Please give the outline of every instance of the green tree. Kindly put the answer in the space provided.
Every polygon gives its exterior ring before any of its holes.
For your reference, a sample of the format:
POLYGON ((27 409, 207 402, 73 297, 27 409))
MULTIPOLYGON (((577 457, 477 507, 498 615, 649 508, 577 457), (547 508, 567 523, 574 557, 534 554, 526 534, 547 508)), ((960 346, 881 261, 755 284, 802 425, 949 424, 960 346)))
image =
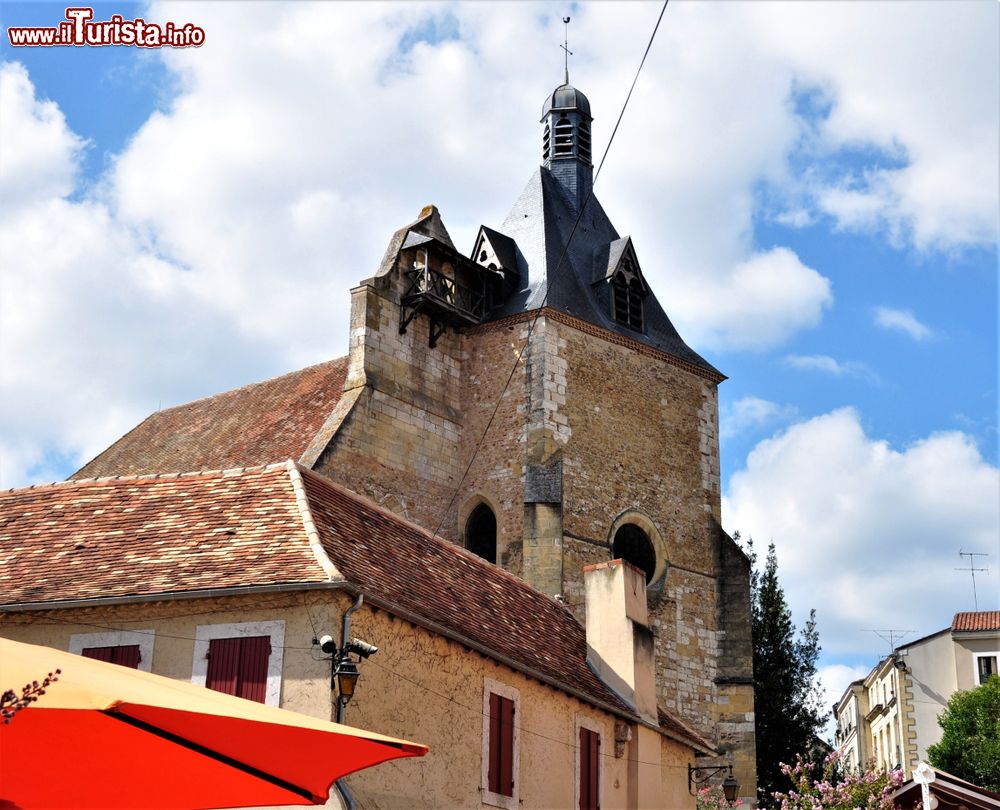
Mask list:
POLYGON ((952 695, 938 720, 943 732, 941 741, 927 748, 930 764, 981 787, 1000 792, 1000 676, 993 675, 983 684, 975 689, 957 692, 952 695))
POLYGON ((817 680, 816 664, 820 648, 814 609, 798 636, 778 578, 778 564, 774 544, 770 543, 763 571, 758 569, 756 552, 751 538, 745 547, 751 562, 751 618, 752 622, 758 797, 762 806, 772 806, 774 793, 788 786, 788 778, 781 770, 782 763, 794 763, 798 753, 811 750, 813 741, 823 724, 822 695, 817 680))

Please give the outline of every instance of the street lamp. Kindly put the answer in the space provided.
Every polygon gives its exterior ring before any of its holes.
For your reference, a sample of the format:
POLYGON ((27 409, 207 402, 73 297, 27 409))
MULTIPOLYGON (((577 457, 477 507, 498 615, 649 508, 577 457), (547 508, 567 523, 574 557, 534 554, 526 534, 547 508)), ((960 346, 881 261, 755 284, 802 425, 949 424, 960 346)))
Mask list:
POLYGON ((713 777, 725 770, 729 772, 722 784, 723 793, 727 802, 731 804, 737 797, 740 783, 734 778, 731 765, 695 766, 688 764, 688 784, 689 794, 694 795, 694 787, 703 784, 713 777))
POLYGON ((359 676, 359 671, 356 663, 345 656, 344 660, 338 662, 335 668, 334 674, 337 682, 339 693, 338 699, 341 705, 346 706, 352 699, 359 676))

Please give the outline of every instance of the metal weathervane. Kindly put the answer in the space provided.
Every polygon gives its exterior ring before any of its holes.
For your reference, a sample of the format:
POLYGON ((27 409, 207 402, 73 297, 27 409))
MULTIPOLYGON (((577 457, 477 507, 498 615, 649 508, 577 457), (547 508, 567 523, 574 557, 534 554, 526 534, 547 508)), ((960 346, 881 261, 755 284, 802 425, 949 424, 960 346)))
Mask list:
POLYGON ((568 48, 568 25, 572 19, 568 16, 562 18, 564 25, 564 43, 560 46, 565 52, 564 57, 565 61, 564 72, 564 84, 569 85, 568 61, 568 57, 574 54, 568 48))

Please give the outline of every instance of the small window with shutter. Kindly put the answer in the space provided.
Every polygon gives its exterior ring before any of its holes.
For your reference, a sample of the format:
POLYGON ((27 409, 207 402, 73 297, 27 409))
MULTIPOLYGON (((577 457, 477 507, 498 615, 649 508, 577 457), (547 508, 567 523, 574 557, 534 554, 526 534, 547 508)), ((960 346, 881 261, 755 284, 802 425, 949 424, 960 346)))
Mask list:
POLYGON ((140 647, 137 643, 133 645, 124 645, 93 647, 86 647, 81 650, 81 655, 93 659, 116 664, 130 668, 138 669, 140 661, 140 647))
POLYGON ((221 638, 209 640, 206 686, 217 691, 262 703, 266 703, 266 693, 268 662, 271 652, 271 640, 269 636, 221 638))
POLYGON ((598 731, 581 725, 578 730, 579 736, 579 796, 578 807, 582 810, 599 810, 600 806, 599 796, 600 788, 600 735, 598 731))
POLYGON ((273 706, 280 705, 281 695, 284 637, 284 620, 274 620, 224 624, 200 625, 196 628, 192 667, 192 683, 225 693, 273 706))
POLYGON ((483 803, 514 810, 519 806, 519 694, 516 689, 487 678, 484 683, 483 785, 483 803))
POLYGON ((112 663, 150 673, 153 656, 155 629, 142 629, 140 630, 118 630, 96 633, 71 634, 68 647, 69 652, 96 660, 112 663))

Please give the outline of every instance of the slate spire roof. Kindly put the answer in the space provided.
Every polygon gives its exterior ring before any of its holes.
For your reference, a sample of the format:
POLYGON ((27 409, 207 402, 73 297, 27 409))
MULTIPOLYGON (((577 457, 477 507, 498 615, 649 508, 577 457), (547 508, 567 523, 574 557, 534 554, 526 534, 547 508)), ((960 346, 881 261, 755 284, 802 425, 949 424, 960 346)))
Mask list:
POLYGON ((600 297, 595 284, 604 278, 599 269, 602 257, 606 260, 611 246, 622 239, 594 194, 590 197, 573 238, 569 238, 578 215, 567 193, 549 169, 541 165, 532 176, 498 231, 516 242, 521 289, 510 296, 503 305, 490 315, 493 319, 548 306, 660 350, 703 369, 720 380, 725 377, 684 342, 652 292, 645 299, 645 331, 636 332, 618 324, 600 297))

